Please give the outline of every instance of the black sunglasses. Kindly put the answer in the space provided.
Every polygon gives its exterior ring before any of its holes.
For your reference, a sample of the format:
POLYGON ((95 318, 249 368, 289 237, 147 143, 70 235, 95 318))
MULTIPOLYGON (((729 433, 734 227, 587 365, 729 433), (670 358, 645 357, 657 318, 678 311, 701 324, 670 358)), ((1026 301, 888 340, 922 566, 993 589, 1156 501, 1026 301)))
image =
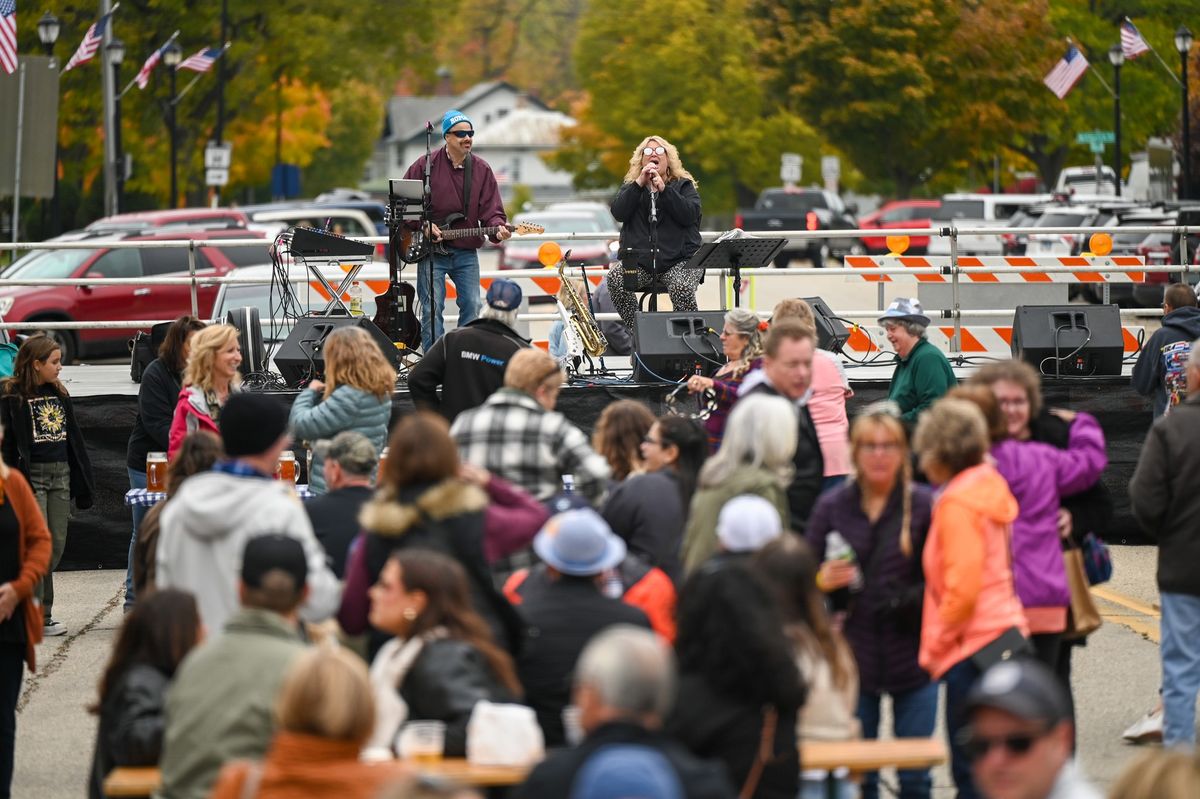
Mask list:
POLYGON ((456 131, 450 131, 450 135, 451 134, 460 139, 466 138, 474 136, 474 130, 458 130, 456 131))
POLYGON ((1044 730, 1039 733, 1022 733, 991 738, 972 734, 968 731, 964 730, 960 736, 959 741, 967 758, 972 761, 982 759, 995 747, 1002 747, 1012 756, 1023 756, 1031 750, 1035 743, 1048 734, 1049 730, 1044 730))

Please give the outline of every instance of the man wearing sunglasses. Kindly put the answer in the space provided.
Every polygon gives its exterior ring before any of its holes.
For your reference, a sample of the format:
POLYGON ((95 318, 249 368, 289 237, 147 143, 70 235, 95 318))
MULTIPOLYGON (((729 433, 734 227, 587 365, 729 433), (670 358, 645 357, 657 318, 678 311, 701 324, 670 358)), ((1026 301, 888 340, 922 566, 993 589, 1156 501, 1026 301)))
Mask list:
MULTIPOLYGON (((471 118, 457 109, 451 109, 443 116, 441 128, 445 145, 432 153, 430 168, 432 235, 435 242, 441 238, 441 228, 495 227, 508 224, 495 175, 486 161, 472 153, 475 131, 471 118)), ((444 333, 443 316, 447 276, 453 280, 457 294, 458 326, 462 327, 477 318, 481 309, 478 250, 485 243, 482 235, 445 240, 446 255, 433 253, 430 261, 422 261, 417 268, 417 297, 421 310, 422 353, 428 353, 434 341, 444 333)), ((411 164, 404 175, 405 179, 424 180, 426 158, 424 154, 411 164)), ((490 238, 495 244, 512 236, 504 226, 490 238)))
POLYGON ((636 291, 648 289, 654 281, 668 290, 673 310, 680 311, 697 311, 696 291, 704 272, 680 267, 700 248, 701 203, 694 179, 683 166, 674 145, 659 136, 645 138, 632 154, 623 184, 611 206, 612 215, 622 224, 618 261, 610 267, 607 278, 611 298, 626 327, 632 332, 638 307, 636 291))
POLYGON ((972 773, 979 796, 989 799, 1100 799, 1100 794, 1080 776, 1072 759, 1074 730, 1070 703, 1064 687, 1052 672, 1036 660, 1020 658, 1001 662, 987 670, 968 694, 965 710, 969 722, 962 730, 962 746, 972 762, 972 773))

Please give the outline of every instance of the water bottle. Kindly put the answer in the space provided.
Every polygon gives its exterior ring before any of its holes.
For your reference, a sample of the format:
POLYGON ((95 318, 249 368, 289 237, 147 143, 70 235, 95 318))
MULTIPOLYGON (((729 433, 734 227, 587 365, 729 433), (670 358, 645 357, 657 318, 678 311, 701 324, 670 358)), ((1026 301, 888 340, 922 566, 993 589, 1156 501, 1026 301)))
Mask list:
POLYGON ((353 316, 363 316, 363 297, 361 284, 357 281, 353 281, 351 285, 349 291, 350 302, 349 307, 350 314, 353 316))
POLYGON ((862 570, 857 568, 857 558, 854 550, 839 532, 835 530, 828 533, 826 539, 825 559, 829 561, 840 560, 856 565, 856 574, 850 585, 835 590, 830 593, 830 601, 835 612, 845 611, 849 609, 851 594, 861 591, 863 586, 862 570))

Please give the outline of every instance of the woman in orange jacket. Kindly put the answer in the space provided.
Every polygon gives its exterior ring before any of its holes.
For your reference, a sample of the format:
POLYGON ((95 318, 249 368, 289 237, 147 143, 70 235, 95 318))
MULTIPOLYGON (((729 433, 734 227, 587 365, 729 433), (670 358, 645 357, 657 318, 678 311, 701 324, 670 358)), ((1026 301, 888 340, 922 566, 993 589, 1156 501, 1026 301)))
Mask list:
POLYGON ((309 650, 297 660, 284 682, 277 705, 278 729, 263 762, 238 761, 224 766, 211 795, 212 799, 237 799, 248 795, 263 799, 300 799, 336 796, 342 799, 376 799, 385 787, 412 775, 400 762, 360 762, 359 753, 375 725, 375 707, 367 669, 361 659, 344 649, 321 647, 309 650))
POLYGON ((977 405, 965 400, 945 397, 921 415, 913 441, 923 472, 941 489, 936 497, 922 561, 926 581, 919 655, 920 665, 934 678, 946 682, 946 719, 952 759, 952 771, 960 799, 974 799, 977 795, 970 773, 970 764, 958 742, 967 691, 990 663, 1027 647, 1028 627, 1013 585, 1009 537, 1010 524, 1017 517, 1018 505, 1003 477, 986 460, 990 445, 986 422, 977 405))

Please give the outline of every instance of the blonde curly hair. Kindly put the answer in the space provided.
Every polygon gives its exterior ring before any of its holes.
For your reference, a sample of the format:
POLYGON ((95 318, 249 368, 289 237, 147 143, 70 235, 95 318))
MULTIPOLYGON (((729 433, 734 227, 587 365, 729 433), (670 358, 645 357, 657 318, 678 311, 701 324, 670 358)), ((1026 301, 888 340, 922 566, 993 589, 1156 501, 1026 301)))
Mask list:
POLYGON ((326 384, 323 395, 324 400, 328 398, 338 386, 347 385, 371 394, 380 399, 390 396, 395 387, 396 373, 376 343, 366 331, 357 327, 344 327, 336 330, 327 337, 324 346, 326 384))
MULTIPOLYGON (((239 333, 236 327, 226 324, 215 324, 196 332, 190 339, 189 356, 183 379, 184 386, 195 386, 207 392, 215 390, 213 375, 213 368, 218 354, 232 343, 238 343, 239 333)), ((240 374, 235 373, 229 388, 233 388, 241 383, 240 374)))
POLYGON ((667 171, 663 176, 664 182, 668 183, 677 179, 688 179, 698 188, 698 181, 683 167, 676 147, 661 136, 653 135, 645 138, 633 151, 629 164, 629 169, 624 178, 623 183, 630 183, 636 180, 642 169, 642 156, 643 150, 651 141, 655 141, 666 149, 667 163, 667 171))

